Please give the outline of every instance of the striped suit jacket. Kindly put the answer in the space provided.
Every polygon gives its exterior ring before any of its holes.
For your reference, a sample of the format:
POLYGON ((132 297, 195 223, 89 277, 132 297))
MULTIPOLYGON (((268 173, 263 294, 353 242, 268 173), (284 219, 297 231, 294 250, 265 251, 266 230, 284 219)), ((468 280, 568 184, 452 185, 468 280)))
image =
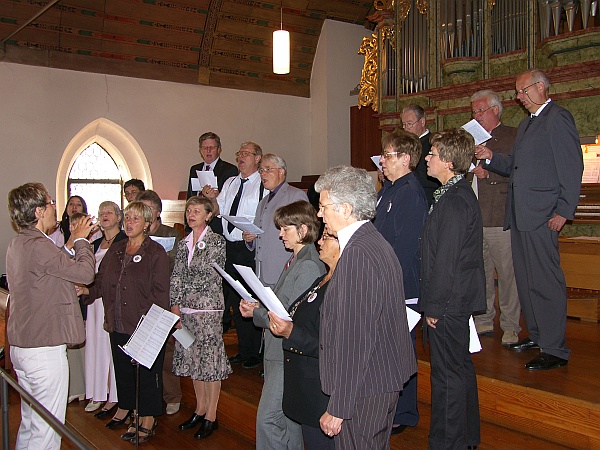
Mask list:
POLYGON ((357 398, 374 396, 383 393, 401 391, 405 382, 417 371, 415 355, 408 328, 405 308, 402 269, 391 246, 369 221, 363 225, 354 233, 343 251, 329 285, 321 310, 321 326, 319 347, 320 375, 323 392, 330 396, 327 411, 333 416, 344 419, 351 419, 357 398))

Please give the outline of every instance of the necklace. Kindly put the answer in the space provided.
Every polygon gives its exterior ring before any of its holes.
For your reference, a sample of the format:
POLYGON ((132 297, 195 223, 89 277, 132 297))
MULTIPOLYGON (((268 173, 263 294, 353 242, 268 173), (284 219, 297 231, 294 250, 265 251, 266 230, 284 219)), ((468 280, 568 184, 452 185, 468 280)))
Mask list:
POLYGON ((305 301, 311 302, 315 300, 317 296, 317 291, 328 282, 331 277, 326 277, 318 284, 305 295, 300 301, 296 302, 292 308, 289 313, 289 314, 292 319, 294 315, 299 306, 305 301))
POLYGON ((117 235, 119 233, 115 234, 112 238, 108 239, 104 235, 104 239, 107 244, 110 245, 117 235))

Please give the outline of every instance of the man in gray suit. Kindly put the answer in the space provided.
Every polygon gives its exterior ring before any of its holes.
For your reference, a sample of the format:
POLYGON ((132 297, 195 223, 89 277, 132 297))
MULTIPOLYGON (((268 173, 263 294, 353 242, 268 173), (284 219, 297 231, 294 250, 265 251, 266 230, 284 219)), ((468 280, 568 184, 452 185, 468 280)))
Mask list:
POLYGON ((275 226, 273 219, 274 212, 278 208, 300 200, 308 201, 306 193, 299 189, 291 186, 286 182, 287 170, 286 163, 283 158, 273 154, 265 154, 261 161, 259 171, 263 185, 270 193, 261 200, 257 207, 254 224, 265 232, 259 235, 243 233, 243 238, 251 250, 255 250, 256 273, 263 285, 274 288, 290 257, 290 253, 286 250, 279 236, 280 231, 275 226))
POLYGON ((528 370, 546 370, 566 365, 571 351, 566 346, 566 285, 558 250, 558 235, 567 220, 573 218, 579 198, 583 168, 582 150, 572 114, 549 99, 550 82, 544 73, 537 69, 531 69, 518 76, 516 82, 516 97, 532 115, 519 125, 512 153, 506 157, 481 146, 476 151, 477 159, 487 159, 485 167, 504 175, 510 175, 504 227, 511 230, 512 253, 518 292, 529 335, 526 339, 508 347, 513 350, 518 351, 540 348, 540 354, 525 365, 528 370))
POLYGON ((341 255, 322 305, 319 346, 319 366, 323 393, 330 395, 327 410, 320 419, 321 430, 330 436, 335 436, 336 449, 388 449, 393 418, 399 394, 404 384, 417 370, 415 355, 407 323, 402 272, 402 268, 391 246, 369 220, 375 216, 376 198, 374 183, 365 170, 346 166, 339 166, 328 170, 316 183, 315 188, 320 194, 319 211, 330 233, 337 235, 340 245, 341 255))

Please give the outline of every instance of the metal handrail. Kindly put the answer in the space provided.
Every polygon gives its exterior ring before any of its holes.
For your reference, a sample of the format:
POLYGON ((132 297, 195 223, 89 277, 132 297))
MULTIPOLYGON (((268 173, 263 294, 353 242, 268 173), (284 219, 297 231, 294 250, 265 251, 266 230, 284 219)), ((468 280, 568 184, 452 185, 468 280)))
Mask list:
POLYGON ((8 405, 8 385, 15 389, 21 397, 22 401, 26 401, 33 410, 39 415, 58 433, 70 441, 79 449, 86 450, 91 449, 84 441, 62 423, 40 403, 20 386, 6 371, 0 368, 0 373, 1 381, 0 392, 2 407, 2 446, 3 450, 9 450, 8 405))

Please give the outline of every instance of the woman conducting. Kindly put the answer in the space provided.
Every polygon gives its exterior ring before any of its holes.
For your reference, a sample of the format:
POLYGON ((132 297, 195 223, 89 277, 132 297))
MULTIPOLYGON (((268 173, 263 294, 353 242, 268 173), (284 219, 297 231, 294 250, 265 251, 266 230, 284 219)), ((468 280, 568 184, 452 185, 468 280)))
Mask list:
MULTIPOLYGON (((112 359, 109 335, 104 329, 104 308, 102 298, 97 298, 88 305, 87 310, 86 330, 85 375, 86 397, 91 400, 85 408, 86 412, 94 412, 104 403, 104 407, 94 415, 100 419, 108 417, 116 406, 117 400, 117 395, 114 366, 112 359)), ((96 272, 98 272, 100 264, 111 245, 127 238, 126 234, 121 230, 122 220, 122 214, 118 205, 111 201, 106 201, 99 204, 98 219, 103 235, 92 243, 95 251, 96 267, 96 272)))
MULTIPOLYGON (((74 252, 74 258, 63 250, 56 247, 46 233, 55 226, 55 201, 51 199, 45 187, 39 183, 28 183, 10 191, 8 198, 8 210, 11 220, 18 232, 9 245, 6 255, 7 280, 10 286, 10 314, 7 326, 12 361, 20 386, 39 401, 60 421, 64 424, 67 400, 69 378, 66 346, 83 343, 85 335, 81 312, 73 283, 89 284, 94 280, 94 258, 91 247, 86 239, 92 228, 91 218, 87 217, 71 229, 71 240, 66 243, 74 252)), ((61 437, 31 409, 27 402, 21 402, 21 422, 17 437, 16 448, 60 449, 61 437)))
POLYGON ((171 279, 171 311, 181 317, 181 322, 176 325, 177 329, 183 327, 195 336, 195 342, 186 350, 178 341, 175 345, 173 368, 175 375, 192 377, 197 404, 194 414, 186 421, 178 426, 182 431, 199 426, 194 438, 206 438, 219 427, 216 419, 217 407, 222 382, 232 371, 225 350, 222 334, 222 325, 221 318, 224 307, 221 278, 212 266, 213 262, 223 267, 225 260, 225 241, 223 237, 215 233, 207 226, 214 214, 214 207, 209 199, 194 196, 186 201, 186 221, 192 231, 178 246, 173 273, 171 279))
MULTIPOLYGON (((325 273, 324 265, 319 259, 314 243, 318 239, 319 223, 314 207, 305 201, 297 201, 279 208, 274 213, 275 224, 280 231, 280 236, 286 248, 293 253, 273 291, 287 310, 292 302, 313 285, 315 281, 325 273)), ((288 450, 302 449, 302 438, 300 425, 286 417, 282 409, 283 387, 283 351, 281 338, 275 336, 269 331, 265 331, 264 370, 264 383, 257 413, 256 448, 265 449, 281 449, 282 441, 288 450)), ((254 325, 268 330, 270 325, 267 309, 255 303, 242 300, 239 307, 243 317, 253 317, 254 325)))
POLYGON ((286 416, 301 424, 305 450, 331 450, 335 449, 334 440, 321 431, 319 420, 327 408, 329 397, 322 392, 319 375, 319 340, 320 310, 327 288, 340 256, 340 248, 338 240, 326 230, 319 242, 319 257, 328 267, 327 274, 317 279, 311 288, 292 303, 288 310, 293 322, 283 320, 272 312, 268 313, 270 321, 269 330, 276 336, 283 338, 284 361, 284 377, 283 410, 286 416))
POLYGON ((434 192, 434 201, 421 235, 421 295, 419 299, 419 308, 423 313, 427 325, 426 330, 430 344, 432 407, 429 441, 429 449, 462 449, 476 447, 480 441, 480 422, 476 376, 469 349, 469 318, 472 312, 486 309, 482 219, 478 202, 470 185, 464 178, 474 154, 474 141, 471 135, 461 129, 454 129, 433 134, 431 141, 431 150, 426 158, 428 175, 437 178, 443 185, 434 192))
MULTIPOLYGON (((124 230, 128 239, 112 244, 104 257, 94 284, 89 288, 83 288, 83 294, 90 294, 86 302, 102 297, 105 317, 104 328, 109 334, 114 365, 118 399, 118 408, 113 418, 108 422, 107 427, 114 428, 125 424, 130 411, 135 408, 136 392, 136 367, 131 364, 131 359, 118 347, 125 345, 136 327, 142 315, 146 314, 153 304, 165 309, 169 309, 169 258, 163 247, 146 236, 152 219, 152 209, 140 202, 131 202, 124 211, 124 230)), ((151 368, 139 367, 139 442, 145 442, 154 434, 157 424, 155 417, 162 414, 162 371, 164 352, 164 345, 151 368)), ((135 423, 120 438, 136 443, 135 423)))

